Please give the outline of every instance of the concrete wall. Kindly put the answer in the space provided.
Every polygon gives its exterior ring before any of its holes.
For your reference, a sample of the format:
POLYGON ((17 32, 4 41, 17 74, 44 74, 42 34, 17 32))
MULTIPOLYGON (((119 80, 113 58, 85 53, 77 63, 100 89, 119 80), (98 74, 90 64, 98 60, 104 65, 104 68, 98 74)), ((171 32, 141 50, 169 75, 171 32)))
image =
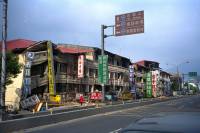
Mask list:
MULTIPOLYGON (((5 99, 5 105, 9 107, 7 108, 12 111, 20 109, 19 108, 19 104, 21 95, 21 91, 23 80, 24 70, 22 67, 21 71, 16 78, 12 78, 13 83, 9 85, 6 86, 5 99)), ((19 63, 22 64, 23 68, 25 64, 25 56, 22 54, 18 55, 19 57, 19 63)))

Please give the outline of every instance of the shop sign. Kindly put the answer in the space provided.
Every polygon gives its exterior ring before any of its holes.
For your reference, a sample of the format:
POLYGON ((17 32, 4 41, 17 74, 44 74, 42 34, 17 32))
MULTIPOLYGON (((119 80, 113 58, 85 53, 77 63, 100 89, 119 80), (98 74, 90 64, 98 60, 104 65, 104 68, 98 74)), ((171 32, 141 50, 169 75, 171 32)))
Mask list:
POLYGON ((152 76, 151 72, 148 72, 146 75, 146 93, 147 97, 152 97, 152 76))
POLYGON ((31 85, 31 78, 27 78, 27 76, 24 80, 24 85, 31 85))
POLYGON ((54 67, 53 52, 52 43, 48 41, 47 44, 47 51, 48 57, 47 55, 48 59, 48 73, 49 87, 49 94, 51 95, 55 95, 56 93, 55 77, 54 72, 54 67))
POLYGON ((30 69, 25 69, 25 76, 31 76, 30 73, 30 69))
POLYGON ((80 55, 78 58, 78 78, 83 78, 84 76, 84 55, 80 55))
POLYGON ((53 102, 60 103, 61 101, 61 95, 52 96, 50 95, 49 97, 51 102, 53 102))
POLYGON ((157 87, 157 75, 156 71, 152 71, 152 94, 155 98, 157 95, 156 96, 157 89, 156 91, 157 87))
POLYGON ((30 69, 32 64, 32 62, 31 61, 27 61, 25 65, 25 69, 26 68, 30 69))
POLYGON ((135 82, 134 81, 134 67, 135 66, 131 65, 129 67, 129 78, 131 83, 135 82))
POLYGON ((100 92, 92 92, 90 96, 90 99, 93 100, 101 100, 102 98, 102 93, 100 92))
POLYGON ((108 82, 108 77, 109 79, 108 72, 108 55, 99 55, 98 58, 98 82, 101 84, 107 84, 108 82))
POLYGON ((27 51, 26 56, 28 60, 33 60, 34 58, 34 52, 28 52, 27 51))

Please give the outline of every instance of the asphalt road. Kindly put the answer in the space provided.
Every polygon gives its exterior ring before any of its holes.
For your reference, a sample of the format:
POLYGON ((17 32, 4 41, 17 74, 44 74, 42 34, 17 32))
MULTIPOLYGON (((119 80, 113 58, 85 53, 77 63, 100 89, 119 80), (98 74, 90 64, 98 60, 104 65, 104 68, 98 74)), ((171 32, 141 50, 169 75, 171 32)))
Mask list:
POLYGON ((57 123, 45 126, 38 127, 30 129, 23 130, 20 132, 33 133, 56 133, 54 132, 64 133, 108 133, 116 131, 128 126, 129 124, 133 123, 142 118, 147 117, 154 115, 161 114, 165 114, 173 112, 200 112, 200 96, 192 96, 188 97, 165 102, 157 103, 151 105, 147 105, 140 107, 131 108, 123 110, 118 110, 118 111, 101 114, 96 115, 68 121, 64 122, 57 123))

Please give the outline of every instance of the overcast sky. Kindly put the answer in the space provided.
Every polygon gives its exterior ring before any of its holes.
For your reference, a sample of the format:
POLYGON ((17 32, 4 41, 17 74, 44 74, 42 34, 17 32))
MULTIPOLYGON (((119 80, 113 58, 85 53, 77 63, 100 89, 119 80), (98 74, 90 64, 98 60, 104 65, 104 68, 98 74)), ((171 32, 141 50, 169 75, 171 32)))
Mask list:
MULTIPOLYGON (((184 72, 189 71, 197 71, 200 73, 200 7, 200 0, 9 0, 8 15, 8 39, 15 39, 19 38, 39 41, 42 40, 51 40, 56 43, 66 43, 77 44, 100 47, 100 28, 101 24, 110 25, 114 24, 115 15, 144 10, 145 32, 141 34, 106 38, 105 45, 106 50, 122 55, 129 58, 134 62, 135 61, 146 59, 147 60, 152 60, 160 62, 160 66, 165 70, 171 68, 175 65, 179 65, 179 69, 184 72), (183 63, 187 61, 191 61, 188 65, 183 63), (167 66, 166 63, 171 64, 167 66)), ((107 35, 111 33, 110 30, 106 30, 107 35)), ((2 14, 2 6, 1 8, 1 16, 2 14)))

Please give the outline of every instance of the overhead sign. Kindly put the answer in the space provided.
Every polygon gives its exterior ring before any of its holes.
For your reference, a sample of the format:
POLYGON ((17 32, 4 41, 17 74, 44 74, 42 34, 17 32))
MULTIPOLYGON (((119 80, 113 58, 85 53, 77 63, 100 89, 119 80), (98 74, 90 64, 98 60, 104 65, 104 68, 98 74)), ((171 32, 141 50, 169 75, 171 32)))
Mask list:
POLYGON ((144 11, 137 11, 139 12, 134 12, 125 14, 117 15, 115 17, 115 36, 129 35, 132 34, 144 33, 144 11))
POLYGON ((197 72, 190 72, 188 73, 189 77, 197 77, 197 72))
POLYGON ((98 57, 98 79, 99 83, 103 84, 107 84, 108 80, 108 55, 102 55, 104 56, 101 55, 99 56, 98 57))
POLYGON ((84 55, 80 55, 78 58, 78 78, 83 78, 84 76, 84 55))

